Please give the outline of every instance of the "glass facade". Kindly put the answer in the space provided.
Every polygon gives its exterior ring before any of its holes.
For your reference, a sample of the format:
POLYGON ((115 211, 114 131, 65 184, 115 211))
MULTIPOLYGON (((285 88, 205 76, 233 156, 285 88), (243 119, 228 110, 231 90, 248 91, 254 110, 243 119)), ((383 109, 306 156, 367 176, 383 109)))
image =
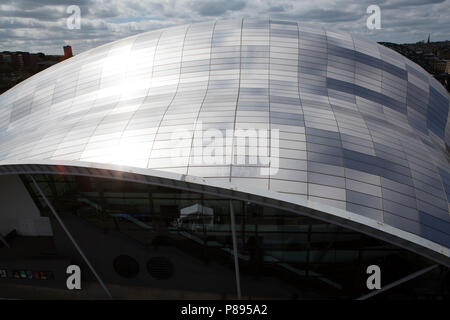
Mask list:
MULTIPOLYGON (((73 161, 82 166, 92 162, 161 170, 205 178, 211 182, 228 182, 252 190, 268 190, 291 195, 355 213, 422 237, 446 248, 450 248, 450 169, 446 147, 450 142, 449 95, 439 83, 417 65, 391 50, 370 41, 346 33, 302 27, 298 22, 244 19, 201 23, 147 32, 89 50, 56 65, 24 81, 0 96, 0 164, 41 163, 48 161, 73 161), (231 161, 236 152, 232 145, 224 151, 224 164, 197 164, 195 134, 211 129, 236 131, 250 128, 279 130, 279 166, 270 175, 262 175, 259 169, 272 168, 273 164, 262 163, 238 165, 231 161), (187 130, 191 134, 180 143, 172 134, 178 130, 187 130)), ((143 199, 142 207, 153 200, 143 199)), ((192 200, 183 199, 187 207, 192 200)))
MULTIPOLYGON (((142 292, 142 297, 168 297, 168 292, 177 292, 171 297, 212 298, 236 298, 236 285, 230 204, 234 213, 241 292, 243 298, 296 299, 354 299, 368 292, 366 285, 366 268, 374 263, 382 269, 382 282, 383 286, 435 263, 418 255, 355 231, 307 217, 300 212, 294 213, 257 204, 171 188, 114 180, 79 176, 57 175, 32 175, 42 190, 107 285, 112 287, 116 284, 151 288, 153 291, 142 292), (143 253, 131 250, 124 251, 122 243, 136 243, 143 246, 143 253), (77 229, 75 221, 79 221, 83 229, 77 229)), ((425 283, 402 286, 391 293, 382 293, 383 298, 394 297, 426 298, 433 291, 433 298, 449 296, 449 288, 444 285, 446 273, 445 268, 436 270, 425 283)), ((43 214, 52 217, 49 209, 32 182, 30 175, 21 175, 22 180, 43 214)))

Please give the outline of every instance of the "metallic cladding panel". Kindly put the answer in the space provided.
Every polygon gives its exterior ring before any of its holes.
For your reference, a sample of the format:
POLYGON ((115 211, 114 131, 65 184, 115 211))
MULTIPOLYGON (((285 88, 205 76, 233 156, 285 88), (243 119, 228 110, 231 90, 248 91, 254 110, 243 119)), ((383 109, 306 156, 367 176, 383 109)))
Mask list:
POLYGON ((244 19, 195 24, 148 32, 111 43, 82 53, 33 76, 0 96, 0 161, 62 160, 107 163, 154 169, 209 178, 213 181, 225 180, 250 187, 297 195, 356 213, 418 235, 450 248, 450 169, 445 148, 449 135, 449 95, 438 82, 417 65, 391 50, 372 42, 349 34, 303 27, 294 22, 244 19), (279 130, 279 169, 271 175, 261 175, 260 169, 269 168, 270 164, 239 165, 232 162, 233 146, 226 149, 223 164, 199 164, 196 158, 196 134, 211 129, 235 131, 251 127, 279 130), (180 144, 172 133, 182 129, 193 133, 180 144))

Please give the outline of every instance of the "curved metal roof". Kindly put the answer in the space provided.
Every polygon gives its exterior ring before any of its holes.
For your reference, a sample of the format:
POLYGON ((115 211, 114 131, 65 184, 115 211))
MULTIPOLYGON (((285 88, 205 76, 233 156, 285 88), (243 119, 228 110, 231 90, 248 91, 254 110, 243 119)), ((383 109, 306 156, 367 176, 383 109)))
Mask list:
POLYGON ((390 49, 349 34, 303 27, 288 21, 245 20, 195 24, 143 33, 84 52, 31 77, 0 96, 0 165, 72 162, 83 168, 91 163, 124 165, 204 178, 207 184, 235 185, 250 193, 268 192, 268 196, 288 197, 290 201, 305 201, 360 217, 362 226, 379 223, 415 237, 439 244, 437 252, 450 247, 450 174, 446 144, 450 144, 449 97, 444 88, 420 67, 390 49), (198 133, 229 133, 236 137, 238 130, 254 130, 258 133, 257 141, 275 153, 252 162, 239 163, 234 156, 238 152, 235 140, 223 140, 222 162, 199 161, 198 133))

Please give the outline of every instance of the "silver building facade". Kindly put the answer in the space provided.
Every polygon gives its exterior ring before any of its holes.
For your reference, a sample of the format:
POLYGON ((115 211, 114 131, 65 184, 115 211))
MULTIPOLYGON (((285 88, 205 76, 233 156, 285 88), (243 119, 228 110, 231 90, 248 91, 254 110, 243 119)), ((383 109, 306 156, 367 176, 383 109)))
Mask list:
POLYGON ((450 256, 450 170, 447 147, 450 143, 449 95, 435 79, 419 66, 393 51, 376 43, 350 34, 327 30, 304 28, 298 22, 245 19, 194 24, 143 33, 87 51, 54 66, 24 81, 0 96, 0 174, 67 173, 150 183, 165 180, 171 185, 196 186, 195 192, 208 192, 293 210, 303 208, 320 219, 339 224, 400 246, 448 265, 450 256), (235 145, 225 149, 224 162, 220 164, 199 163, 195 158, 195 135, 201 130, 235 131, 249 128, 279 130, 278 162, 276 170, 270 170, 273 162, 236 164, 233 160, 235 145), (190 136, 181 143, 172 134, 178 130, 189 132, 190 136), (261 168, 269 168, 269 175, 261 174, 261 168))

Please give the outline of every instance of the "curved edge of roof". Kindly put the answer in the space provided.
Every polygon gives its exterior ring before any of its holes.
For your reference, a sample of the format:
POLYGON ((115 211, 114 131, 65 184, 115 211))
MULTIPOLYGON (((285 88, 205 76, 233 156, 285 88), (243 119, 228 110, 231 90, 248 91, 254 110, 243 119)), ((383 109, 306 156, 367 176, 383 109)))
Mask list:
POLYGON ((414 234, 397 228, 382 222, 371 219, 342 209, 337 208, 312 200, 304 199, 294 195, 280 193, 268 190, 252 189, 238 186, 231 182, 211 182, 204 178, 152 169, 147 169, 111 164, 75 161, 35 160, 24 160, 22 161, 0 161, 0 175, 17 174, 52 174, 75 175, 114 179, 169 187, 225 197, 238 200, 250 201, 254 203, 277 208, 292 212, 298 212, 309 217, 335 224, 351 229, 393 244, 426 257, 439 263, 450 267, 450 249, 444 246, 414 234))

